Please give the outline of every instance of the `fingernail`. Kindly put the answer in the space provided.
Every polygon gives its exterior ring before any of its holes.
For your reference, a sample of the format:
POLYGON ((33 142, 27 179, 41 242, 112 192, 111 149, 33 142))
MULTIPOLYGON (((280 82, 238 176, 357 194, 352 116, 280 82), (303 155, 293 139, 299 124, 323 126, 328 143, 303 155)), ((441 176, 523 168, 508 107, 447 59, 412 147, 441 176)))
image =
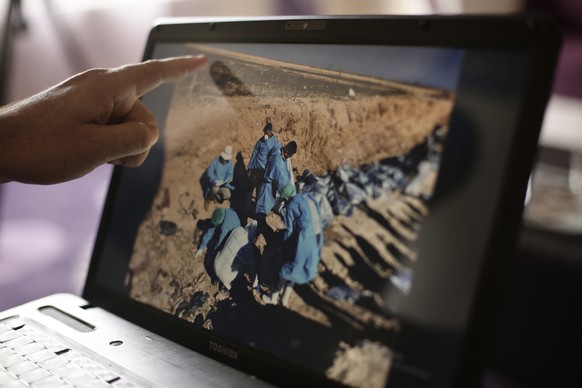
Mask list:
POLYGON ((160 133, 159 130, 159 129, 156 124, 148 123, 143 123, 147 125, 149 129, 154 135, 150 144, 152 146, 158 142, 160 133))

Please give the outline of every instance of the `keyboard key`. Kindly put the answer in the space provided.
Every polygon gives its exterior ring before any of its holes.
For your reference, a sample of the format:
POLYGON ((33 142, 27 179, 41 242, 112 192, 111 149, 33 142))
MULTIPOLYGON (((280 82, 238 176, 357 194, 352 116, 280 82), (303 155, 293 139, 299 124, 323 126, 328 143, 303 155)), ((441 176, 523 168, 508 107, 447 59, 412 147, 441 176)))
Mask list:
POLYGON ((4 323, 0 323, 0 334, 1 334, 7 331, 12 330, 12 328, 4 323))
POLYGON ((0 387, 5 388, 21 388, 28 387, 25 383, 19 380, 14 376, 6 371, 0 370, 0 387))
POLYGON ((26 361, 26 359, 22 356, 18 354, 14 354, 0 359, 0 366, 2 366, 5 368, 15 365, 22 362, 26 361))
POLYGON ((35 329, 30 326, 27 326, 22 329, 18 331, 23 334, 22 335, 27 337, 34 341, 42 344, 49 343, 53 341, 56 341, 51 337, 46 335, 35 329))
POLYGON ((14 330, 10 329, 0 334, 0 343, 5 343, 16 338, 21 336, 21 334, 14 330))
POLYGON ((3 386, 3 383, 5 383, 16 380, 15 376, 14 376, 10 373, 9 373, 5 370, 0 369, 0 386, 3 386))
MULTIPOLYGON (((18 354, 25 356, 45 349, 41 344, 34 342, 29 342, 31 343, 27 343, 20 347, 10 345, 18 354)), ((17 339, 13 340, 17 342, 17 339)))
POLYGON ((35 329, 30 326, 26 326, 25 328, 19 330, 22 334, 24 336, 30 340, 41 344, 45 347, 51 352, 56 353, 66 350, 68 347, 51 337, 41 333, 35 329))
POLYGON ((4 324, 13 329, 16 330, 20 329, 26 325, 24 321, 21 319, 17 317, 14 317, 4 321, 4 324))
POLYGON ((94 380, 85 384, 80 385, 79 388, 111 388, 111 385, 103 381, 99 380, 94 380))
POLYGON ((67 381, 68 376, 78 374, 82 372, 82 370, 78 367, 69 363, 69 364, 63 367, 53 370, 52 371, 55 375, 60 377, 64 380, 67 381))
POLYGON ((88 360, 90 360, 91 359, 85 356, 82 353, 72 350, 68 351, 60 356, 76 364, 77 365, 81 365, 88 360))
POLYGON ((109 383, 116 380, 120 378, 119 373, 116 373, 109 369, 103 368, 102 370, 94 371, 93 373, 99 378, 104 381, 106 381, 109 383))
POLYGON ((40 367, 36 364, 30 361, 25 361, 11 366, 7 368, 8 371, 16 375, 17 376, 24 374, 40 367))
POLYGON ((120 378, 119 374, 114 372, 111 370, 102 366, 97 366, 95 367, 91 367, 90 369, 86 369, 88 372, 93 374, 103 381, 110 382, 120 378))
POLYGON ((75 364, 83 369, 85 369, 88 367, 95 366, 93 365, 98 364, 90 358, 80 354, 77 352, 73 352, 75 353, 70 353, 72 354, 71 361, 75 363, 75 364))
POLYGON ((80 371, 73 374, 66 376, 66 381, 71 384, 77 386, 79 386, 97 380, 97 378, 84 371, 80 371))
POLYGON ((39 365, 44 368, 51 371, 54 371, 63 367, 67 366, 69 363, 69 361, 61 357, 56 357, 43 361, 39 362, 39 365))
POLYGON ((70 350, 68 347, 61 343, 54 340, 50 341, 44 342, 41 343, 50 351, 57 354, 65 352, 70 350))
POLYGON ((116 388, 137 388, 140 386, 126 380, 119 380, 113 383, 110 385, 116 388))
POLYGON ((35 388, 37 387, 40 388, 66 388, 64 387, 70 388, 70 385, 67 384, 62 380, 55 376, 51 376, 36 382, 31 383, 31 386, 35 388))
POLYGON ((34 362, 40 362, 48 360, 59 356, 47 350, 43 347, 42 349, 30 354, 26 355, 26 357, 30 360, 34 362))
POLYGON ((4 346, 0 345, 0 358, 3 358, 12 355, 16 353, 13 349, 6 346, 4 346))
POLYGON ((28 344, 33 343, 33 341, 29 338, 25 336, 20 336, 10 341, 5 343, 4 345, 13 349, 18 348, 20 348, 28 344))
POLYGON ((95 361, 87 357, 83 356, 79 358, 74 358, 71 362, 88 372, 101 378, 104 378, 101 376, 106 376, 105 380, 109 381, 117 377, 119 377, 118 374, 113 373, 110 369, 95 361))
POLYGON ((51 376, 50 372, 47 371, 41 368, 38 368, 31 371, 20 376, 19 375, 20 380, 24 382, 29 384, 40 381, 47 378, 47 377, 51 376))

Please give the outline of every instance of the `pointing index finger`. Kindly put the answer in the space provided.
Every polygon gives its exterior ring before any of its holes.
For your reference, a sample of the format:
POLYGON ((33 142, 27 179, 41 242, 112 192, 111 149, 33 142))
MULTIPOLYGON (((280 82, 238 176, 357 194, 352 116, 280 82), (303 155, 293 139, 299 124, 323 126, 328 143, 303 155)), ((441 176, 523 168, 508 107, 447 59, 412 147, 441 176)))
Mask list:
POLYGON ((121 84, 126 86, 135 88, 136 97, 140 97, 151 90, 164 83, 173 82, 193 74, 206 64, 207 58, 201 54, 197 56, 188 56, 149 60, 138 64, 124 66, 117 69, 121 84))

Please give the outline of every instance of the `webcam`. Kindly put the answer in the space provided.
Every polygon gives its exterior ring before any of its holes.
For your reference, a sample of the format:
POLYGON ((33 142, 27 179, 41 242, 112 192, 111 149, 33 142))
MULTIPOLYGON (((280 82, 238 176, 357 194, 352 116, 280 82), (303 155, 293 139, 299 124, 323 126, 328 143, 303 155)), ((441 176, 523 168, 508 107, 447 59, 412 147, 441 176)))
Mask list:
POLYGON ((321 30, 325 29, 326 25, 326 21, 320 20, 294 20, 285 22, 285 30, 296 31, 321 30))

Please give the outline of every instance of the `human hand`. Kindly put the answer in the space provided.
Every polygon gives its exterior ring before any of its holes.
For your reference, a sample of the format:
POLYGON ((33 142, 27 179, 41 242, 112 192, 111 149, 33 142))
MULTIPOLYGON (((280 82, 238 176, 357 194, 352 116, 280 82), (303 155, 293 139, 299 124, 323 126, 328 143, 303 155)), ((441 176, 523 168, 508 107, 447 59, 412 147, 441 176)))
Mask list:
POLYGON ((62 182, 83 176, 102 164, 109 163, 133 167, 142 164, 150 149, 158 139, 159 133, 154 117, 138 98, 163 83, 176 81, 194 73, 207 62, 204 56, 155 60, 108 69, 92 69, 77 75, 32 97, 0 109, 0 183, 12 180, 21 182, 47 184, 62 182))
POLYGON ((204 250, 202 249, 198 249, 195 254, 195 258, 198 259, 202 258, 203 254, 204 254, 204 250))

